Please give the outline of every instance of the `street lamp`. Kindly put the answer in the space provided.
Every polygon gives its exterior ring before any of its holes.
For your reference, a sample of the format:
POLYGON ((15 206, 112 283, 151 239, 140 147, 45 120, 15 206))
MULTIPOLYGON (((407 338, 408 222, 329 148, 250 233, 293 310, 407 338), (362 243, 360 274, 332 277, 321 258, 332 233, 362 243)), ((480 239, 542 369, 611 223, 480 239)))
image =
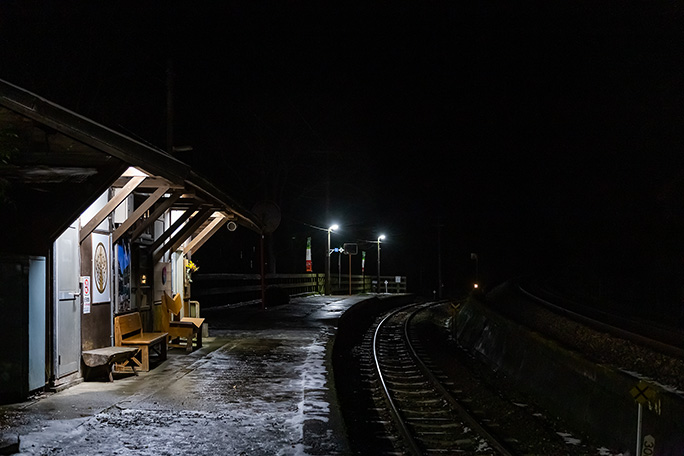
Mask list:
POLYGON ((336 223, 327 229, 327 241, 326 264, 326 273, 325 294, 330 296, 330 260, 331 250, 330 245, 331 239, 331 232, 338 229, 339 227, 336 223))
POLYGON ((377 240, 378 253, 377 258, 377 291, 379 294, 380 290, 380 248, 381 240, 385 239, 385 235, 380 235, 377 240))

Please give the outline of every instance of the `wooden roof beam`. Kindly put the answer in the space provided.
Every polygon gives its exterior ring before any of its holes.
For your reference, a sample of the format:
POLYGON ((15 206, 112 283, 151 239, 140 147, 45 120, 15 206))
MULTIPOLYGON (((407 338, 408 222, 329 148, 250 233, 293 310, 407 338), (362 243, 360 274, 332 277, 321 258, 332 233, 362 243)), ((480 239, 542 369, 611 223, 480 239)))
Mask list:
POLYGON ((164 199, 152 212, 147 219, 143 220, 141 224, 131 233, 131 239, 132 241, 136 239, 152 224, 164 214, 167 210, 171 208, 176 201, 181 197, 182 192, 173 192, 170 197, 164 199))
POLYGON ((80 242, 82 243, 95 229, 101 223, 122 203, 124 199, 130 195, 145 179, 145 176, 135 176, 123 187, 121 191, 110 200, 105 205, 85 226, 81 228, 80 235, 80 242))
POLYGON ((190 255, 195 252, 222 227, 226 223, 233 218, 222 213, 218 213, 218 215, 209 225, 196 236, 193 236, 193 238, 183 251, 187 254, 185 255, 190 255))
POLYGON ((193 214, 197 209, 200 205, 195 205, 183 212, 179 218, 168 228, 164 232, 158 239, 156 239, 150 247, 150 251, 154 252, 160 246, 170 238, 172 234, 182 226, 193 214))
POLYGON ((209 208, 202 208, 189 220, 187 224, 180 229, 172 238, 157 251, 153 255, 153 263, 157 263, 166 251, 176 251, 189 237, 193 235, 210 216, 213 212, 213 209, 209 208))
MULTIPOLYGON (((168 186, 171 190, 185 189, 184 185, 171 183, 171 182, 163 178, 153 177, 147 177, 145 181, 141 186, 141 188, 156 188, 160 187, 164 185, 168 186)), ((113 183, 112 186, 118 188, 123 187, 127 182, 129 178, 122 176, 113 183)))
POLYGON ((133 226, 134 223, 143 216, 145 212, 151 208, 155 202, 159 200, 165 194, 169 187, 167 186, 160 187, 141 204, 114 232, 112 238, 112 243, 114 243, 133 226))

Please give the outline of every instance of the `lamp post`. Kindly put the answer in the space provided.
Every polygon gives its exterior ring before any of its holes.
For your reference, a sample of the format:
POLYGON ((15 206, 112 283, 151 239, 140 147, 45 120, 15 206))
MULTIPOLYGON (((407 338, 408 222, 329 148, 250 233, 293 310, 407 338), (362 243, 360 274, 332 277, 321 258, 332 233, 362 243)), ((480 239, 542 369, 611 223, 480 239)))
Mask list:
POLYGON ((380 248, 381 240, 385 239, 385 235, 380 235, 377 240, 378 253, 377 258, 377 292, 380 293, 380 248))
POLYGON ((326 263, 326 275, 325 292, 326 296, 331 294, 330 289, 330 259, 331 251, 330 247, 331 237, 331 232, 338 229, 339 227, 336 223, 328 228, 327 233, 327 240, 326 263))

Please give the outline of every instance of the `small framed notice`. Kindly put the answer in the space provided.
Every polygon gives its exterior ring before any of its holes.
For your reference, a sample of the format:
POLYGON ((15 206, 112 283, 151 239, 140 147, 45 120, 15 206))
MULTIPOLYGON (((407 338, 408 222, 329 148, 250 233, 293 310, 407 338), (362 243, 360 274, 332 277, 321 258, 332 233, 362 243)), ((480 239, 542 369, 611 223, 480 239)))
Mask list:
POLYGON ((83 314, 89 314, 91 309, 91 280, 90 276, 82 276, 81 279, 83 294, 83 314))

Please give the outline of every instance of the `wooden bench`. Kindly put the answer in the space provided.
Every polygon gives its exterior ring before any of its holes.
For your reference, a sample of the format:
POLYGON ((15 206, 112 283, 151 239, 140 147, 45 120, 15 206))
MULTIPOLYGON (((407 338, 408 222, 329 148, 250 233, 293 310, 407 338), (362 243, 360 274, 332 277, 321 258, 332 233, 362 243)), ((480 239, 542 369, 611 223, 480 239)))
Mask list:
POLYGON ((135 347, 140 349, 137 355, 124 362, 115 364, 115 370, 118 372, 134 372, 134 368, 138 369, 145 372, 149 371, 150 361, 150 352, 155 353, 160 360, 165 360, 167 356, 167 341, 168 333, 164 332, 143 332, 140 313, 136 312, 128 314, 122 315, 115 317, 114 321, 115 337, 115 345, 120 346, 135 347))
POLYGON ((85 380, 89 380, 98 370, 102 372, 102 374, 107 375, 109 382, 113 381, 112 372, 112 366, 116 363, 125 363, 138 353, 139 349, 135 347, 115 347, 105 347, 83 351, 82 356, 84 363, 88 368, 85 374, 85 380))
POLYGON ((162 316, 161 329, 169 334, 169 346, 176 347, 185 348, 187 352, 191 352, 193 348, 193 339, 196 338, 197 342, 197 348, 202 348, 202 327, 204 320, 203 318, 196 318, 184 317, 179 320, 170 320, 169 312, 176 316, 179 314, 182 303, 180 295, 176 294, 172 299, 165 291, 162 296, 162 316))

